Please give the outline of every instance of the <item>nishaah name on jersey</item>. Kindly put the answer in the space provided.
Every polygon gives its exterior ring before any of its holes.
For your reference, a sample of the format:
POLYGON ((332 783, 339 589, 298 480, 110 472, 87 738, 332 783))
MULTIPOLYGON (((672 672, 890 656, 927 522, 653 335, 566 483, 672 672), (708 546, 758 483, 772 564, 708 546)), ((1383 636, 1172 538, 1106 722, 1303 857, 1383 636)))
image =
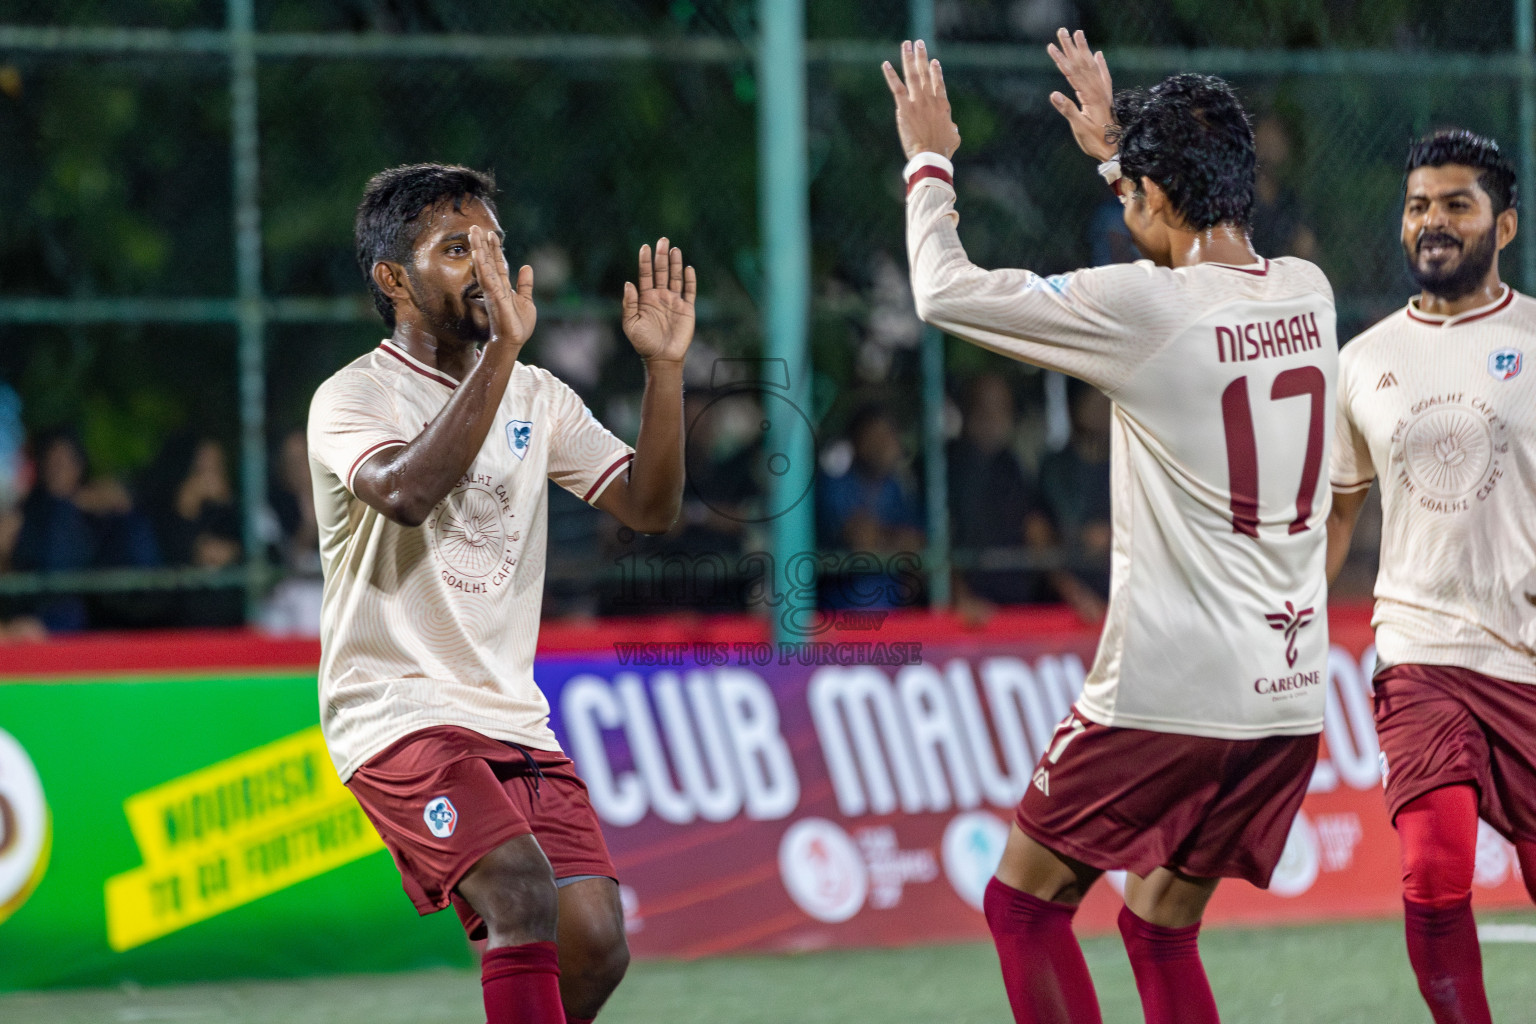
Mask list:
POLYGON ((1510 348, 1504 348, 1491 353, 1488 358, 1487 368, 1490 375, 1496 380, 1503 382, 1518 376, 1522 369, 1523 357, 1521 350, 1510 348))
POLYGON ((423 525, 431 548, 441 564, 440 577, 447 586, 466 594, 485 594, 510 580, 518 560, 522 530, 514 528, 510 494, 505 483, 494 483, 490 475, 471 472, 460 479, 454 490, 437 506, 423 525))
POLYGON ((1413 403, 1396 425, 1391 440, 1391 471, 1409 498, 1429 512, 1456 513, 1470 510, 1473 501, 1481 502, 1493 493, 1506 472, 1503 464, 1509 453, 1508 426, 1486 397, 1458 392, 1425 397, 1413 403))
POLYGON ((1289 355, 1322 347, 1321 336, 1314 311, 1306 314, 1272 320, 1255 321, 1215 327, 1215 339, 1219 362, 1235 362, 1289 355))

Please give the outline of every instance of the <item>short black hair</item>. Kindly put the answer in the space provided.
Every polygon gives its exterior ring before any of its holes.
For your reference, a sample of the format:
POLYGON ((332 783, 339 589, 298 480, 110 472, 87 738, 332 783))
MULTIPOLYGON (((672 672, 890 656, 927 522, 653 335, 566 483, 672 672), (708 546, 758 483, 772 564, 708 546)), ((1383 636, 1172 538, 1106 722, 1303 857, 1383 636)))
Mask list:
POLYGON ((495 182, 492 174, 456 165, 422 163, 391 168, 374 175, 368 182, 356 215, 354 234, 357 260, 369 287, 374 306, 390 329, 394 329, 396 320, 393 304, 374 282, 372 271, 376 262, 387 261, 408 264, 419 229, 411 225, 421 213, 445 201, 451 201, 458 212, 466 199, 482 201, 495 214, 495 182))
POLYGON ((1410 146, 1404 173, 1404 190, 1406 194, 1407 177, 1417 168, 1459 165, 1479 170, 1478 184, 1490 198, 1495 217, 1506 209, 1519 208, 1519 194, 1516 171, 1513 164, 1501 151, 1496 141, 1465 129, 1449 128, 1435 131, 1417 140, 1410 146))
POLYGON ((1251 122, 1231 86, 1219 77, 1195 74, 1172 75, 1148 90, 1123 90, 1114 97, 1114 117, 1118 125, 1120 173, 1137 183, 1144 176, 1159 185, 1191 229, 1202 230, 1226 222, 1247 226, 1254 201, 1256 159, 1251 122))

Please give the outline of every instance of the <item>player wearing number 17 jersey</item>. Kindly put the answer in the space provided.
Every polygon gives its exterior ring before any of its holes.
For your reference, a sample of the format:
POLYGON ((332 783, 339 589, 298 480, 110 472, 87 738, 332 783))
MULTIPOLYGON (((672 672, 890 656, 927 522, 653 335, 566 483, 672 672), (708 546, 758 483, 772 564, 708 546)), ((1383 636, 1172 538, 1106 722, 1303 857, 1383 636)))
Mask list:
POLYGON ((1098 1005, 1069 921, 1084 893, 1105 869, 1129 870, 1120 922, 1149 1024, 1201 1024, 1218 1018, 1195 944, 1203 908, 1222 876, 1267 885, 1312 772, 1323 718, 1327 651, 1324 523, 1330 501, 1322 466, 1331 433, 1337 358, 1332 291, 1319 269, 1299 259, 1261 259, 1247 242, 1255 163, 1250 123, 1227 83, 1200 75, 1175 76, 1144 93, 1113 95, 1103 58, 1063 30, 1050 52, 1077 92, 1078 102, 1053 96, 1081 144, 1118 188, 1142 262, 1042 277, 1023 269, 985 270, 971 263, 959 238, 951 154, 959 144, 939 69, 919 44, 904 48, 905 81, 886 65, 908 162, 907 241, 917 310, 930 324, 1001 354, 1080 377, 1112 398, 1112 585, 1103 637, 1083 694, 1040 759, 985 904, 1016 1021, 1098 1022, 1098 1005))

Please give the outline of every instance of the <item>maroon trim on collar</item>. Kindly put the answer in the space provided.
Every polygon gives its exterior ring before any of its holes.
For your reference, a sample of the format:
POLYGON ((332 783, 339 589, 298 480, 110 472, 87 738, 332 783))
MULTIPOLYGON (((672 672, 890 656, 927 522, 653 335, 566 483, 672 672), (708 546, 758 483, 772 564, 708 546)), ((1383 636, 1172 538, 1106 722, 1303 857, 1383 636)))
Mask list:
POLYGON ((1219 263, 1212 263, 1213 266, 1229 269, 1256 276, 1266 276, 1268 271, 1270 262, 1267 258, 1263 258, 1263 262, 1262 269, 1253 269, 1249 267, 1232 265, 1219 263))
POLYGON ((1511 304, 1515 295, 1515 290, 1506 285, 1504 296, 1490 307, 1481 311, 1468 315, 1463 319, 1458 319, 1454 316, 1432 319, 1415 308, 1410 301, 1405 307, 1408 317, 1416 322, 1431 326, 1449 326, 1454 327, 1479 320, 1501 311, 1511 304))
POLYGON ((602 473, 583 497, 583 501, 590 503, 594 496, 603 486, 619 469, 632 461, 634 457, 633 452, 626 452, 602 473))
POLYGON ((417 373, 455 390, 459 383, 449 377, 424 369, 416 364, 412 359, 392 346, 387 342, 381 342, 380 349, 389 355, 401 362, 407 367, 417 373))
POLYGON ((912 190, 920 181, 930 178, 935 178, 953 187, 952 175, 939 167, 931 165, 926 165, 913 172, 907 183, 907 195, 910 195, 912 190))

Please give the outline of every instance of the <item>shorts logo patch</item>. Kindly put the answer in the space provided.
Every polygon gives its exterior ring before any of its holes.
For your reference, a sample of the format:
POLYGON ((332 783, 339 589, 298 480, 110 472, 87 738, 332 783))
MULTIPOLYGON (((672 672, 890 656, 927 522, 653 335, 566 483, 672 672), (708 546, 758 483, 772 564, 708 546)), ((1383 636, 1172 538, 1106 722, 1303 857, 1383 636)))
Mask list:
POLYGON ((1032 784, 1045 795, 1049 797, 1049 774, 1047 769, 1043 766, 1039 766, 1034 773, 1032 780, 1032 784))
POLYGON ((1491 353, 1488 358, 1487 370, 1494 379, 1502 382, 1507 381, 1515 377, 1521 372, 1523 360, 1521 351, 1513 348, 1504 348, 1491 353))
POLYGON ((425 823, 433 835, 438 838, 450 838, 456 829, 458 815, 455 807, 446 796, 439 796, 427 802, 423 815, 425 823))

